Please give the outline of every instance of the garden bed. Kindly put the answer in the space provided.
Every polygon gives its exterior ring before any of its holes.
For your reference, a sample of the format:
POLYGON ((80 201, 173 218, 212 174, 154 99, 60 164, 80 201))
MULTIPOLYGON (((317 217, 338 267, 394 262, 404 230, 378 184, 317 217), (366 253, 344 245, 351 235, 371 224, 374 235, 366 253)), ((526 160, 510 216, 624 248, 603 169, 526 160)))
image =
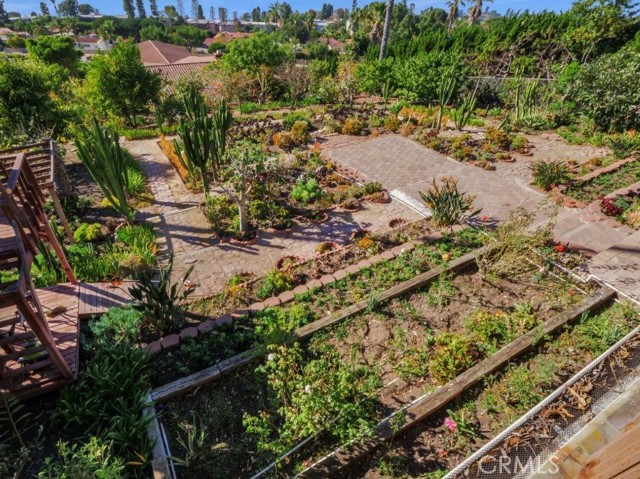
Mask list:
POLYGON ((630 158, 612 164, 604 168, 598 169, 574 181, 570 184, 561 186, 554 190, 554 195, 564 201, 565 205, 570 206, 584 207, 588 204, 596 200, 600 197, 608 195, 615 191, 640 181, 640 162, 634 158, 630 158))
MULTIPOLYGON (((325 271, 322 281, 312 282, 299 294, 280 308, 260 311, 253 317, 244 316, 234 319, 232 323, 219 326, 212 332, 196 338, 185 338, 177 349, 163 351, 154 362, 156 373, 152 376, 159 379, 158 385, 200 370, 248 349, 251 345, 267 343, 329 313, 341 310, 437 266, 443 266, 480 245, 479 233, 471 228, 455 234, 445 236, 430 243, 419 243, 392 259, 387 260, 380 256, 363 269, 342 270, 343 274, 337 274, 329 258, 301 265, 292 270, 292 275, 318 275, 325 271), (285 328, 283 314, 296 317, 285 328), (316 268, 327 268, 320 271, 316 268)), ((353 248, 349 256, 349 250, 341 251, 334 260, 343 265, 359 260, 359 248, 353 248)), ((275 272, 272 276, 279 277, 283 273, 275 272)), ((238 286, 232 286, 235 292, 238 286)), ((257 291, 265 286, 258 286, 257 291)))
MULTIPOLYGON (((176 440, 190 428, 205 431, 207 447, 194 447, 189 468, 181 468, 182 477, 249 477, 301 440, 327 428, 314 443, 281 466, 279 471, 264 477, 290 476, 292 471, 320 457, 324 451, 353 438, 393 410, 457 375, 506 342, 579 301, 582 295, 568 280, 540 271, 536 267, 517 279, 484 279, 473 269, 450 275, 444 274, 429 286, 380 307, 372 294, 370 310, 332 327, 329 331, 316 333, 307 344, 284 346, 278 343, 267 346, 268 358, 257 367, 234 372, 213 385, 203 387, 193 397, 176 397, 163 406, 163 418, 170 431, 173 455, 180 457, 184 454, 176 440)), ((314 295, 283 312, 282 320, 296 322, 294 312, 315 307, 314 295)))

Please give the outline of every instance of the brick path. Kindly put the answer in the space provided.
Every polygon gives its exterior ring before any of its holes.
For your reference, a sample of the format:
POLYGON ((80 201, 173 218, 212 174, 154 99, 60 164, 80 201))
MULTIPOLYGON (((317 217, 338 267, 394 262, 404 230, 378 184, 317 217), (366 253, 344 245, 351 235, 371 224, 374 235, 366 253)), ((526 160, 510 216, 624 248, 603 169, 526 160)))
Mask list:
MULTIPOLYGON (((339 164, 357 170, 364 178, 381 182, 389 190, 396 189, 420 202, 419 191, 427 191, 431 179, 449 175, 458 178, 460 190, 477 195, 474 206, 482 209, 482 213, 499 221, 506 219, 514 208, 523 207, 529 211, 537 211, 538 222, 545 221, 551 209, 545 195, 527 186, 529 177, 525 170, 528 159, 520 158, 514 164, 499 164, 497 171, 488 171, 458 162, 406 138, 396 135, 385 135, 374 139, 347 137, 336 135, 330 137, 322 146, 324 153, 339 164)), ((615 224, 597 211, 559 208, 554 235, 554 240, 595 256, 589 266, 591 274, 633 298, 640 300, 640 233, 635 233, 628 227, 615 224)), ((583 150, 567 147, 567 158, 582 162, 590 158, 583 150)), ((544 137, 533 138, 540 154, 551 149, 544 144, 544 137)))
POLYGON ((342 244, 348 243, 350 234, 357 229, 368 229, 373 231, 386 230, 391 219, 404 218, 410 221, 419 220, 420 216, 399 202, 393 201, 388 204, 365 203, 363 210, 352 213, 331 212, 328 223, 316 225, 295 226, 291 232, 285 236, 269 234, 261 231, 255 245, 235 244, 219 240, 213 232, 199 205, 203 202, 203 195, 189 193, 155 140, 126 142, 126 147, 139 160, 151 191, 156 199, 156 203, 143 211, 155 226, 159 240, 160 258, 167 259, 169 251, 174 253, 174 281, 180 280, 188 268, 193 265, 195 269, 190 278, 197 286, 194 296, 209 296, 223 289, 230 277, 243 271, 261 275, 272 269, 279 258, 286 255, 294 255, 306 258, 312 257, 318 244, 330 240, 342 244))

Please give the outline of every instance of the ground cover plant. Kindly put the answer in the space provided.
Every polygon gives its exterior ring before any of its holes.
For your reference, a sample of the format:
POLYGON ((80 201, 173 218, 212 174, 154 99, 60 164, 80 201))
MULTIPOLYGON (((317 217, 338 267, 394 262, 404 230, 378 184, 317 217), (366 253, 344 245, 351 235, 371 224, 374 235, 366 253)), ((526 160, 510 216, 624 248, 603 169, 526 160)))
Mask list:
POLYGON ((640 228, 640 198, 637 191, 624 196, 621 195, 613 197, 600 197, 600 208, 603 213, 608 216, 614 217, 622 223, 632 228, 636 229, 640 228))
MULTIPOLYGON (((154 363, 156 384, 164 383, 182 376, 188 372, 192 373, 245 350, 251 345, 262 347, 286 339, 293 330, 325 315, 376 295, 383 290, 437 266, 443 266, 480 245, 478 233, 470 228, 459 233, 450 234, 431 244, 418 244, 412 251, 408 251, 393 260, 382 262, 344 279, 296 296, 295 301, 284 307, 273 310, 268 309, 262 312, 254 319, 246 319, 212 332, 210 336, 187 342, 175 350, 162 353, 154 363), (218 348, 207 348, 205 344, 217 344, 218 348)), ((236 285, 234 294, 239 295, 236 285)), ((273 276, 279 273, 274 270, 273 276)))
MULTIPOLYGON (((327 308, 320 296, 307 294, 308 309, 303 301, 293 306, 281 318, 268 311, 265 325, 271 333, 266 360, 254 373, 242 372, 237 375, 252 380, 251 395, 260 390, 259 399, 242 406, 242 411, 229 412, 224 421, 230 427, 224 430, 205 420, 197 425, 227 445, 211 455, 202 450, 199 457, 203 470, 194 464, 182 472, 190 477, 199 477, 214 468, 213 478, 231 473, 247 477, 261 466, 246 464, 232 466, 240 451, 238 445, 253 447, 260 465, 284 452, 309 435, 322 432, 320 442, 325 445, 357 437, 378 418, 430 388, 447 381, 513 338, 534 327, 546 318, 576 302, 583 295, 569 282, 541 272, 537 266, 529 269, 521 282, 501 278, 487 284, 474 269, 442 280, 429 287, 383 306, 376 306, 374 298, 370 311, 313 336, 308 346, 296 345, 284 346, 281 340, 272 340, 300 325, 300 320, 316 307, 327 308), (341 384, 342 379, 346 381, 343 388, 331 392, 336 401, 326 404, 328 385, 341 384), (354 405, 353 397, 360 398, 354 405)), ((172 430, 189 422, 192 410, 198 418, 204 416, 203 406, 209 398, 227 394, 242 394, 236 386, 243 380, 238 377, 208 387, 197 395, 202 399, 195 403, 177 398, 169 402, 164 410, 172 430)))
MULTIPOLYGON (((572 375, 578 372, 638 325, 640 314, 631 304, 615 303, 591 312, 572 324, 565 326, 556 336, 543 338, 534 349, 498 373, 486 377, 482 385, 465 392, 448 410, 437 414, 383 447, 366 460, 364 464, 340 476, 341 478, 362 477, 412 477, 418 475, 440 477, 536 405, 572 375), (424 453, 419 460, 413 452, 417 447, 424 453)), ((536 442, 537 432, 533 432, 514 441, 509 447, 521 447, 530 441, 536 442)), ((579 404, 569 402, 556 408, 569 414, 582 409, 579 404)), ((590 404, 589 392, 592 386, 587 383, 579 386, 586 404, 590 404)), ((559 428, 571 417, 558 413, 559 428)), ((554 421, 552 410, 548 420, 554 421)))
POLYGON ((624 165, 612 172, 600 175, 590 180, 570 186, 563 193, 585 203, 590 203, 596 200, 600 196, 605 196, 617 190, 631 185, 640 181, 640 162, 636 161, 632 161, 624 165))

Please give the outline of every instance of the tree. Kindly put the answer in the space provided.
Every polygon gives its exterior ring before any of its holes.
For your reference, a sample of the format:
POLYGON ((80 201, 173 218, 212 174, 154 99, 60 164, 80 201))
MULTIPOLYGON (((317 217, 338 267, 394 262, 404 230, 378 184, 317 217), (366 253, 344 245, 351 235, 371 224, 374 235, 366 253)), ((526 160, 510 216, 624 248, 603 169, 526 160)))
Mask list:
POLYGON ((115 40, 116 36, 115 31, 116 33, 116 27, 114 21, 111 19, 105 19, 96 30, 100 38, 106 41, 111 42, 115 40))
POLYGON ((222 7, 218 7, 218 17, 220 21, 223 25, 225 25, 228 19, 228 12, 227 8, 222 7))
POLYGON ((53 68, 20 59, 13 59, 7 56, 0 56, 0 139, 4 140, 19 134, 25 134, 31 136, 47 135, 54 136, 64 130, 66 118, 57 98, 57 85, 53 82, 54 75, 53 68))
POLYGON ((226 182, 221 185, 231 200, 235 202, 238 207, 239 217, 239 230, 241 237, 246 238, 250 232, 249 229, 248 206, 251 192, 257 181, 258 175, 268 169, 270 165, 266 160, 259 146, 249 142, 243 141, 229 151, 227 155, 226 182))
POLYGON ((136 4, 138 12, 138 16, 141 18, 146 18, 146 12, 143 0, 136 0, 136 4))
POLYGON ((460 10, 459 12, 460 7, 465 5, 465 0, 450 0, 446 3, 449 8, 449 11, 447 19, 447 31, 451 32, 456 21, 459 16, 460 10))
POLYGON ((62 16, 71 17, 77 17, 79 14, 79 6, 77 0, 64 0, 57 6, 57 11, 58 15, 62 16))
POLYGON ((56 0, 50 0, 52 5, 53 5, 54 9, 54 11, 56 12, 56 16, 58 14, 57 3, 56 5, 56 0))
POLYGON ((197 16, 198 20, 204 20, 205 18, 204 11, 202 5, 198 4, 198 11, 197 16))
POLYGON ((143 41, 153 40, 154 41, 167 42, 169 39, 168 35, 164 26, 160 25, 153 24, 147 25, 140 29, 140 40, 143 41))
MULTIPOLYGON (((482 14, 483 8, 483 0, 475 0, 475 4, 469 9, 468 14, 468 25, 472 25, 476 24, 482 14)), ((486 0, 488 4, 494 0, 486 0)))
POLYGON ((323 3, 321 10, 320 19, 325 20, 329 19, 333 15, 334 9, 333 5, 328 3, 323 3))
POLYGON ((394 0, 388 0, 387 3, 382 37, 379 55, 379 59, 381 60, 385 58, 390 31, 392 16, 394 4, 394 0))
POLYGON ((161 87, 161 78, 156 74, 148 71, 141 62, 139 49, 135 43, 124 42, 118 44, 106 54, 95 56, 89 64, 85 84, 85 98, 95 110, 105 116, 111 114, 124 119, 125 123, 129 126, 135 126, 137 115, 147 112, 149 104, 157 101, 161 87))
POLYGON ((131 19, 135 17, 135 12, 133 2, 133 0, 123 0, 123 6, 126 16, 131 19))
POLYGON ((8 16, 4 6, 4 0, 0 0, 0 20, 5 21, 7 20, 8 16))
POLYGON ((105 128, 101 128, 95 118, 91 122, 92 130, 85 130, 78 136, 75 142, 79 157, 85 165, 110 204, 131 223, 135 215, 135 211, 130 207, 127 187, 129 183, 129 170, 126 157, 119 143, 118 133, 105 128))
POLYGON ((229 45, 228 52, 222 59, 222 66, 228 71, 244 71, 256 80, 258 89, 257 101, 262 103, 266 100, 270 90, 275 68, 293 60, 292 53, 288 48, 279 44, 273 35, 269 35, 259 32, 243 40, 233 42, 229 45))
POLYGON ((214 21, 215 19, 215 8, 212 6, 210 6, 209 13, 209 20, 214 21))
POLYGON ((50 12, 48 7, 46 3, 44 2, 40 2, 40 9, 42 16, 50 16, 50 12))
POLYGON ((164 11, 168 18, 172 20, 176 20, 179 16, 180 18, 180 14, 174 5, 168 5, 164 7, 164 11))
POLYGON ((251 20, 254 22, 259 22, 261 19, 261 10, 259 6, 254 8, 253 7, 251 14, 251 20))
POLYGON ((203 42, 206 37, 206 32, 196 27, 188 25, 182 25, 177 27, 176 27, 171 37, 173 43, 187 47, 190 50, 195 47, 199 47, 203 42))
POLYGON ((64 36, 42 36, 36 39, 27 39, 26 45, 29 56, 47 64, 57 64, 62 66, 73 72, 76 70, 77 64, 79 59, 83 54, 75 48, 75 42, 72 37, 64 36))
POLYGON ((85 3, 83 4, 79 4, 78 6, 78 10, 79 14, 84 15, 88 15, 97 14, 98 12, 99 11, 89 4, 85 3))
POLYGON ((150 0, 149 4, 150 6, 150 10, 151 16, 156 17, 160 16, 159 15, 159 12, 157 2, 157 0, 150 0))

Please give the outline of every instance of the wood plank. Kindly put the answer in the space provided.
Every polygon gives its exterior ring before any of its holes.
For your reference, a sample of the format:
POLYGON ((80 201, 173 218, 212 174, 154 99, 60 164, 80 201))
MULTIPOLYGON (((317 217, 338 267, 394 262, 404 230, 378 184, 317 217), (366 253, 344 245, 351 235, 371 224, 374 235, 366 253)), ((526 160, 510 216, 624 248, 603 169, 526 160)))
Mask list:
POLYGON ((614 290, 606 287, 599 289, 593 294, 583 300, 580 305, 551 318, 540 326, 520 337, 501 349, 493 355, 464 372, 451 381, 407 406, 399 409, 392 415, 386 418, 375 427, 371 435, 361 442, 356 442, 343 448, 338 449, 297 475, 295 479, 316 479, 333 477, 359 461, 383 443, 421 422, 442 408, 485 377, 501 368, 535 344, 541 336, 552 333, 567 323, 581 317, 584 312, 594 309, 611 301, 616 295, 614 290))
MULTIPOLYGON (((247 365, 261 357, 263 353, 256 349, 251 349, 208 368, 155 389, 151 392, 155 402, 162 402, 200 386, 215 381, 220 377, 247 365)), ((386 290, 378 296, 378 302, 384 302, 411 292, 427 284, 444 272, 454 272, 469 267, 474 264, 477 257, 485 252, 485 247, 465 255, 442 267, 438 267, 426 272, 386 290)), ((366 310, 369 306, 369 301, 365 300, 299 328, 292 336, 297 339, 305 339, 322 329, 345 320, 366 310)))

